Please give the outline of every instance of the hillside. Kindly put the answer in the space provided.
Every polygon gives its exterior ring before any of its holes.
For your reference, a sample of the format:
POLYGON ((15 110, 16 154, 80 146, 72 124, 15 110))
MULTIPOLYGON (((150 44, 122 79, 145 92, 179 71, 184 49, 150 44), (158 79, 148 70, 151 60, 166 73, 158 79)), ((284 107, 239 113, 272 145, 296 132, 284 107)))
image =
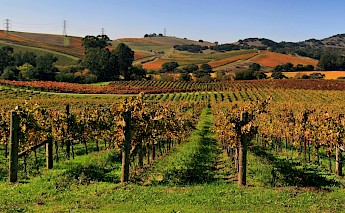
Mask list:
POLYGON ((0 30, 0 41, 6 41, 7 43, 38 48, 44 49, 73 56, 81 59, 84 55, 84 49, 82 46, 81 37, 66 37, 62 35, 40 34, 36 33, 16 32, 7 32, 0 30))
POLYGON ((238 71, 247 69, 254 62, 262 65, 266 71, 278 65, 290 62, 295 65, 300 64, 306 65, 310 64, 316 67, 318 60, 307 57, 302 57, 294 53, 289 54, 273 53, 266 50, 279 43, 266 39, 260 39, 254 38, 241 40, 230 45, 239 46, 241 50, 223 51, 218 51, 211 47, 216 47, 215 43, 205 42, 201 42, 173 37, 159 37, 131 38, 124 38, 113 41, 113 49, 119 42, 123 42, 135 51, 136 65, 140 65, 149 70, 159 70, 163 63, 177 61, 182 67, 191 64, 198 64, 207 63, 212 66, 215 70, 238 71), (180 51, 173 48, 176 45, 194 45, 207 46, 210 48, 197 53, 192 53, 185 51, 180 51), (259 50, 264 50, 266 51, 257 51, 259 50))
POLYGON ((274 67, 281 64, 289 63, 289 62, 296 66, 297 64, 308 65, 313 65, 315 68, 319 60, 317 60, 305 57, 296 56, 283 54, 273 52, 265 51, 261 51, 259 55, 251 59, 252 62, 258 63, 264 66, 273 68, 274 67))
POLYGON ((287 54, 297 54, 297 55, 310 57, 315 59, 319 59, 321 55, 325 52, 332 52, 336 54, 345 55, 345 34, 339 34, 330 37, 319 40, 317 39, 309 39, 304 41, 298 42, 287 42, 283 41, 279 43, 265 38, 248 38, 234 43, 234 45, 238 45, 241 48, 257 48, 263 50, 269 50, 275 52, 287 54))
MULTIPOLYGON (((261 64, 266 70, 270 70, 272 67, 289 62, 296 64, 310 65, 317 66, 318 60, 310 58, 318 58, 318 53, 325 49, 340 52, 345 51, 345 35, 337 35, 320 40, 312 39, 297 43, 289 42, 278 42, 263 38, 249 38, 230 44, 231 48, 240 50, 230 50, 225 51, 221 50, 224 45, 217 45, 213 43, 205 41, 201 42, 188 39, 166 36, 160 36, 140 38, 123 38, 112 41, 112 45, 108 47, 112 51, 120 42, 124 43, 134 50, 135 54, 135 65, 141 65, 145 68, 151 70, 159 70, 163 63, 175 61, 184 66, 191 64, 199 64, 208 63, 216 70, 236 71, 247 69, 249 65, 255 62, 261 64), (194 53, 173 49, 177 45, 197 45, 209 47, 208 49, 194 53)), ((58 57, 60 62, 58 65, 71 65, 84 56, 84 50, 80 37, 67 37, 60 35, 18 32, 8 32, 0 31, 0 46, 11 45, 15 48, 15 51, 33 51, 38 54, 42 54, 47 51, 54 54, 58 57)))

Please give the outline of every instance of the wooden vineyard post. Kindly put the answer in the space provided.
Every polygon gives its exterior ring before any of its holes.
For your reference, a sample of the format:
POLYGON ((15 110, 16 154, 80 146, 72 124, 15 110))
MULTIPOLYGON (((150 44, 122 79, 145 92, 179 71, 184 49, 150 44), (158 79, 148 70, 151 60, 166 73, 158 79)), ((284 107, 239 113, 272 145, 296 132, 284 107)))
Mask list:
POLYGON ((337 145, 336 150, 336 173, 338 176, 342 176, 343 175, 342 168, 342 152, 339 145, 337 145))
POLYGON ((131 132, 131 111, 127 111, 123 113, 123 115, 125 123, 124 132, 125 137, 124 140, 124 144, 122 154, 122 167, 121 182, 122 184, 128 181, 129 179, 130 160, 131 132))
POLYGON ((71 142, 69 137, 70 135, 70 127, 71 129, 70 125, 71 121, 70 123, 70 105, 68 104, 66 104, 66 108, 67 124, 67 135, 68 137, 66 141, 66 156, 69 161, 70 157, 71 147, 71 142))
POLYGON ((53 138, 49 137, 47 142, 46 145, 46 167, 48 170, 53 168, 53 144, 52 139, 53 138))
POLYGON ((13 183, 17 182, 18 178, 18 158, 19 138, 19 134, 20 126, 19 124, 20 120, 18 114, 12 110, 11 114, 10 127, 10 144, 9 163, 9 174, 8 179, 9 183, 13 183))
MULTIPOLYGON (((238 181, 238 185, 241 186, 245 186, 246 184, 246 177, 247 151, 247 136, 248 135, 244 134, 242 136, 241 134, 239 149, 239 164, 238 181)), ((242 112, 241 115, 241 122, 243 123, 247 123, 248 121, 248 112, 242 112)))

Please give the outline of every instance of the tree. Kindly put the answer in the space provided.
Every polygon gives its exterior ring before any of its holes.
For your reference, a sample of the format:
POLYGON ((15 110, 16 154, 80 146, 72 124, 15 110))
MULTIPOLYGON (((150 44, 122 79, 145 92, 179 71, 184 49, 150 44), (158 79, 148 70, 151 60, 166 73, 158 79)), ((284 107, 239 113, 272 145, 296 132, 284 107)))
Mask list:
POLYGON ((287 78, 282 72, 278 71, 273 71, 271 77, 271 78, 276 79, 282 79, 287 78))
POLYGON ((177 62, 167 62, 163 64, 162 67, 161 71, 160 71, 161 73, 170 72, 174 72, 176 69, 177 67, 178 69, 179 65, 177 62))
POLYGON ((110 45, 109 42, 110 40, 108 36, 106 35, 91 36, 89 35, 83 38, 82 39, 82 45, 83 45, 85 49, 85 53, 88 49, 93 48, 97 48, 102 49, 110 45))
POLYGON ((14 65, 13 50, 14 49, 8 46, 5 46, 0 49, 0 74, 2 73, 7 66, 11 66, 14 65))
POLYGON ((289 62, 290 63, 282 64, 284 65, 279 65, 274 68, 274 71, 281 72, 287 72, 294 71, 294 66, 293 64, 289 62))
POLYGON ((17 67, 19 71, 18 79, 19 78, 21 80, 28 81, 32 79, 34 79, 34 68, 31 64, 27 63, 26 63, 22 65, 17 67))
POLYGON ((324 54, 323 54, 320 59, 317 66, 318 66, 320 70, 338 70, 339 59, 338 59, 336 55, 329 52, 324 54))
POLYGON ((189 64, 191 65, 187 65, 187 66, 183 68, 184 71, 188 73, 192 73, 196 72, 199 68, 196 64, 189 64))
POLYGON ((237 80, 253 80, 257 78, 254 75, 254 71, 250 70, 245 70, 247 71, 241 71, 235 72, 235 76, 234 79, 237 80))
POLYGON ((213 70, 211 66, 209 64, 205 63, 201 65, 200 69, 206 73, 211 73, 213 70))
POLYGON ((34 70, 35 76, 34 74, 35 78, 36 78, 40 80, 51 80, 49 81, 55 80, 55 75, 58 70, 57 68, 53 66, 53 63, 58 61, 58 58, 56 57, 52 54, 49 53, 38 57, 37 56, 36 62, 36 66, 34 70))
POLYGON ((37 55, 35 53, 31 52, 27 52, 21 53, 23 52, 19 52, 14 54, 15 64, 16 66, 20 66, 26 64, 26 63, 30 64, 35 67, 36 65, 36 61, 37 55))
POLYGON ((211 75, 209 74, 213 71, 212 68, 209 64, 202 64, 199 70, 198 70, 193 73, 199 82, 200 81, 207 81, 211 80, 211 75))
POLYGON ((261 67, 261 65, 257 63, 254 63, 249 66, 249 70, 254 71, 260 71, 261 67))
POLYGON ((325 78, 325 74, 319 73, 311 73, 309 76, 310 79, 324 79, 325 78))
POLYGON ((182 81, 190 81, 191 79, 191 77, 189 73, 181 73, 180 77, 178 78, 182 81))
POLYGON ((131 74, 130 69, 134 60, 134 51, 128 47, 128 46, 121 42, 113 52, 117 57, 118 61, 118 67, 119 73, 123 76, 125 80, 130 80, 130 76, 131 74))
POLYGON ((220 71, 216 71, 216 78, 218 81, 231 80, 231 77, 225 74, 227 73, 223 70, 218 70, 220 71))
POLYGON ((141 67, 143 66, 133 66, 135 67, 131 67, 130 70, 131 75, 130 79, 133 80, 140 80, 146 77, 147 73, 147 70, 143 68, 141 67))
POLYGON ((19 71, 15 68, 17 67, 11 66, 11 67, 9 66, 5 68, 3 73, 2 73, 0 77, 1 79, 10 80, 18 80, 17 75, 18 77, 18 73, 19 71))
POLYGON ((118 73, 116 63, 117 63, 116 56, 111 53, 108 49, 104 49, 92 48, 93 49, 88 49, 85 56, 83 61, 83 65, 89 69, 90 73, 96 75, 98 81, 107 81, 115 79, 118 73))

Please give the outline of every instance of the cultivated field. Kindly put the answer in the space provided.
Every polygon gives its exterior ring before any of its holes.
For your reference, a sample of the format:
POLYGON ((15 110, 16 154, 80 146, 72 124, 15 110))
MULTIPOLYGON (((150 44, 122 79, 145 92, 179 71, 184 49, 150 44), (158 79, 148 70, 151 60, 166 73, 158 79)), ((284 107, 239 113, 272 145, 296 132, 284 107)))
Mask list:
POLYGON ((344 180, 341 175, 342 167, 341 147, 344 146, 344 132, 345 86, 342 81, 279 80, 273 81, 248 81, 205 83, 196 83, 149 81, 116 82, 107 86, 88 85, 89 92, 109 88, 155 91, 162 94, 147 94, 133 98, 107 95, 78 96, 70 94, 54 94, 46 92, 64 88, 74 88, 69 84, 57 86, 52 83, 12 84, 3 81, 0 93, 0 189, 2 193, 0 200, 0 212, 29 211, 58 212, 62 211, 133 212, 282 212, 338 212, 343 211, 345 200, 344 180), (15 107, 20 120, 18 183, 7 184, 8 168, 8 154, 4 149, 9 150, 10 113, 15 107), (244 164, 246 168, 245 186, 237 186, 244 164), (248 146, 247 162, 242 161, 244 141, 248 146), (122 165, 129 165, 128 182, 122 170, 122 165), (45 86, 45 91, 35 91, 35 85, 45 86), (122 160, 123 155, 129 157, 126 164, 122 160), (50 146, 45 144, 51 144, 51 154, 47 154, 50 146), (51 163, 47 171, 46 161, 51 163))
POLYGON ((274 67, 278 65, 285 64, 290 62, 294 65, 300 64, 305 65, 312 65, 316 67, 318 60, 303 57, 288 55, 277 53, 266 51, 261 51, 261 54, 256 57, 252 58, 251 61, 258 63, 264 66, 273 68, 274 67))
MULTIPOLYGON (((301 77, 303 75, 309 75, 313 73, 320 73, 325 75, 325 79, 330 80, 332 80, 337 79, 341 77, 345 77, 345 72, 343 71, 307 71, 298 71, 294 72, 283 72, 286 77, 290 78, 294 78, 301 77)), ((268 76, 271 76, 271 73, 267 73, 268 76)))

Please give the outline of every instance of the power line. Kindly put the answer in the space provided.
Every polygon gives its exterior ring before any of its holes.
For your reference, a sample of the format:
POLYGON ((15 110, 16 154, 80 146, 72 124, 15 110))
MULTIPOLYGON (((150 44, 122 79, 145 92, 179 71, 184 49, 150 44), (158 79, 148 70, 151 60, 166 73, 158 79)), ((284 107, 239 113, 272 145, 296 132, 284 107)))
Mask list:
POLYGON ((67 22, 65 19, 63 22, 63 35, 67 37, 67 22))
POLYGON ((5 19, 4 22, 4 27, 7 33, 8 32, 10 31, 11 20, 9 19, 5 19))

